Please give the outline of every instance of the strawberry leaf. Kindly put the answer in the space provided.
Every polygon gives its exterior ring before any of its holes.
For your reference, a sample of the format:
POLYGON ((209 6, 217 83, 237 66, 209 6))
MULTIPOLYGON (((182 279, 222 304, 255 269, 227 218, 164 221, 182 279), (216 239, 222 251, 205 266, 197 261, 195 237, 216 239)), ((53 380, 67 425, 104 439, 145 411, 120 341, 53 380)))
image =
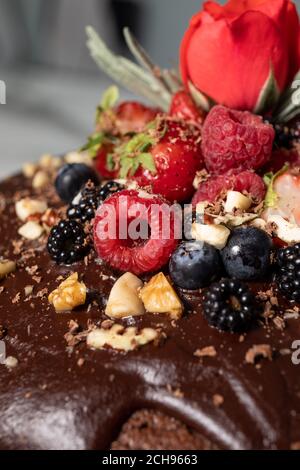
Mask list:
POLYGON ((264 181, 267 187, 267 190, 264 202, 264 206, 265 208, 276 207, 277 199, 278 201, 278 196, 275 190, 274 189, 274 183, 276 179, 288 170, 289 166, 290 165, 285 165, 275 174, 271 172, 265 174, 263 178, 264 181))
POLYGON ((80 150, 81 151, 88 151, 89 155, 93 158, 96 157, 97 153, 106 139, 106 137, 105 133, 101 132, 97 133, 94 133, 88 137, 88 141, 87 142, 80 150))

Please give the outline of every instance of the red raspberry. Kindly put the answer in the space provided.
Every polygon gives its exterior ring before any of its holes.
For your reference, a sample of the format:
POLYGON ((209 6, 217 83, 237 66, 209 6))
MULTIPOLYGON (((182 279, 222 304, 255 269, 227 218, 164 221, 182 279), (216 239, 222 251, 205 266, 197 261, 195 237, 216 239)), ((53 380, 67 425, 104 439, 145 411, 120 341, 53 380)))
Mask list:
POLYGON ((167 263, 178 242, 175 236, 175 232, 180 226, 180 220, 173 211, 170 216, 170 205, 159 196, 149 194, 143 191, 131 190, 123 190, 106 199, 97 211, 94 226, 94 242, 97 254, 112 267, 119 270, 133 273, 137 275, 158 270, 167 263), (150 233, 149 238, 130 239, 130 233, 120 236, 119 228, 124 226, 128 232, 132 223, 138 228, 147 227, 150 233), (108 233, 109 224, 115 225, 115 233, 108 233), (140 225, 136 224, 137 210, 139 211, 138 218, 140 225), (155 210, 159 209, 160 213, 155 210))
POLYGON ((233 171, 227 173, 227 174, 214 177, 211 177, 200 185, 192 200, 192 204, 195 205, 202 201, 215 202, 218 197, 226 196, 227 191, 232 190, 248 193, 259 204, 264 198, 266 191, 265 184, 260 176, 248 170, 240 173, 233 171))
POLYGON ((261 167, 270 159, 275 132, 273 127, 269 124, 264 123, 261 117, 246 111, 245 112, 232 110, 218 104, 212 108, 205 121, 203 126, 202 137, 202 149, 207 169, 213 174, 222 174, 233 168, 244 169, 256 169, 261 167))

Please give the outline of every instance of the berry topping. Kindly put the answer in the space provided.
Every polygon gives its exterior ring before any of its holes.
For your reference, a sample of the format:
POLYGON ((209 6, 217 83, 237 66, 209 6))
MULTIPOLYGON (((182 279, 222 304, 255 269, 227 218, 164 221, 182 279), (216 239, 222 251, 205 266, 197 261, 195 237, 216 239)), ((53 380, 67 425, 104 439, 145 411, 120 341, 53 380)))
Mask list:
POLYGON ((226 272, 227 272, 230 277, 240 280, 253 280, 260 279, 265 276, 270 266, 270 261, 272 245, 271 238, 263 231, 254 227, 244 227, 233 230, 226 246, 221 253, 226 272))
POLYGON ((169 265, 170 276, 175 284, 179 287, 190 290, 195 290, 206 286, 220 275, 222 265, 218 250, 209 244, 195 241, 183 241, 175 251, 171 257, 169 265))
POLYGON ((50 256, 53 260, 59 264, 71 264, 83 259, 86 254, 87 254, 88 248, 86 241, 86 236, 82 227, 79 223, 73 220, 61 220, 58 225, 53 227, 48 238, 47 248, 50 256))
POLYGON ((300 143, 300 121, 296 120, 297 121, 287 124, 276 123, 274 126, 275 132, 275 140, 274 142, 276 147, 283 147, 289 149, 296 143, 300 143))
POLYGON ((185 91, 186 90, 181 90, 174 94, 172 100, 170 110, 170 116, 174 117, 195 123, 202 124, 204 119, 204 112, 197 107, 190 94, 185 91))
POLYGON ((214 176, 209 177, 208 179, 200 184, 197 191, 194 196, 192 201, 193 206, 202 201, 215 202, 218 198, 222 198, 226 196, 227 191, 232 190, 248 194, 256 203, 260 203, 264 199, 266 191, 266 187, 262 178, 251 171, 247 170, 236 174, 232 171, 224 175, 214 176))
POLYGON ((73 164, 66 164, 60 169, 56 178, 55 185, 56 190, 60 198, 65 202, 70 203, 78 193, 81 189, 89 180, 96 184, 99 184, 99 179, 94 170, 90 167, 84 164, 80 163, 75 163, 73 164))
POLYGON ((203 314, 210 325, 223 331, 238 332, 245 332, 253 325, 257 315, 257 307, 254 295, 250 291, 247 286, 235 280, 224 279, 219 282, 212 285, 206 293, 203 305, 203 314))
POLYGON ((189 199, 193 193, 193 182, 196 172, 203 167, 200 145, 200 133, 199 129, 183 122, 178 122, 171 119, 157 119, 154 125, 141 134, 138 134, 122 146, 117 149, 115 155, 116 164, 120 166, 120 172, 119 177, 124 178, 129 177, 137 181, 140 187, 150 187, 155 194, 160 194, 170 201, 177 201, 181 202, 189 199))
POLYGON ((277 254, 277 262, 279 270, 276 276, 276 280, 278 284, 279 289, 286 298, 292 301, 300 302, 300 243, 295 245, 279 250, 277 254))
POLYGON ((217 105, 212 108, 205 121, 203 126, 202 137, 202 149, 207 169, 212 173, 217 174, 221 174, 233 168, 244 169, 257 169, 261 167, 270 159, 275 132, 273 127, 269 124, 263 122, 262 118, 247 111, 246 112, 231 110, 223 106, 217 105))
POLYGON ((110 181, 100 187, 98 186, 94 186, 94 184, 89 182, 85 187, 81 193, 79 201, 73 202, 68 209, 67 214, 68 218, 71 219, 79 220, 84 223, 85 222, 93 219, 96 211, 100 204, 110 195, 123 189, 125 187, 118 183, 113 181, 110 181))
MULTIPOLYGON (((112 267, 121 271, 127 271, 137 275, 158 270, 167 263, 178 242, 175 236, 177 228, 176 215, 171 211, 168 203, 159 196, 149 194, 143 191, 125 190, 111 196, 101 205, 96 214, 94 229, 94 243, 98 255, 112 267)), ((180 221, 178 218, 178 226, 180 221)))

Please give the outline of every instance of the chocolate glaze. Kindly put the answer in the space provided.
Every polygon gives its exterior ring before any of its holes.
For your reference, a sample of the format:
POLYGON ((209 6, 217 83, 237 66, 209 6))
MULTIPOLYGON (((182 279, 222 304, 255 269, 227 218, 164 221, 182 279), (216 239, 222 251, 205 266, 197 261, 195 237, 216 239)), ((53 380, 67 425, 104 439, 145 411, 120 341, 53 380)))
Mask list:
POLYGON ((64 314, 56 314, 45 296, 38 298, 37 293, 46 287, 49 292, 58 286, 58 275, 66 277, 68 273, 78 271, 88 287, 97 291, 104 305, 116 275, 93 259, 87 267, 83 262, 69 267, 57 266, 49 259, 44 243, 32 242, 26 244, 37 249, 22 267, 19 255, 14 254, 12 240, 18 239, 17 230, 20 224, 16 218, 12 199, 17 190, 24 189, 24 178, 19 175, 0 183, 0 193, 4 194, 7 202, 6 207, 0 217, 0 255, 19 261, 18 270, 0 283, 5 289, 0 295, 0 322, 9 331, 5 338, 8 354, 18 358, 18 366, 12 370, 0 365, 0 449, 104 449, 109 447, 124 422, 134 411, 144 408, 157 409, 177 418, 200 432, 221 449, 289 449, 292 442, 300 441, 300 367, 292 364, 290 354, 282 355, 278 351, 291 348, 292 341, 300 338, 300 319, 289 319, 285 331, 278 330, 272 321, 253 330, 241 342, 239 336, 220 332, 209 327, 201 313, 201 293, 180 293, 188 307, 183 318, 174 326, 165 315, 146 315, 130 322, 139 326, 161 326, 168 338, 160 345, 151 344, 129 354, 117 353, 109 350, 91 351, 82 343, 69 352, 64 336, 68 329, 68 323, 72 318, 85 328, 88 319, 106 319, 102 308, 95 304, 64 314), (273 361, 263 360, 259 367, 245 362, 245 353, 255 344, 270 344, 276 353, 273 361), (216 348, 217 356, 200 358, 193 355, 196 349, 212 345, 216 348), (39 267, 40 283, 35 282, 25 269, 26 265, 39 267), (24 301, 24 286, 35 284, 32 300, 24 301), (217 408, 213 403, 213 394, 223 395, 224 403, 217 408), (19 302, 11 303, 18 292, 22 294, 19 302), (85 359, 84 365, 80 367, 77 362, 80 357, 85 359), (100 274, 106 274, 109 279, 103 280, 100 274))

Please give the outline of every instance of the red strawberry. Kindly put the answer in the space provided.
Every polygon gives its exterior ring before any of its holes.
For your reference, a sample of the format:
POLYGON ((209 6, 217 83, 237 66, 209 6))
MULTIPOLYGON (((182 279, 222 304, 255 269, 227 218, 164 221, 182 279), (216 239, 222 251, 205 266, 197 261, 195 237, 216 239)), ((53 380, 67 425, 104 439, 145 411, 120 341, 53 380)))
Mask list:
POLYGON ((98 172, 102 178, 107 179, 116 179, 118 174, 118 168, 115 168, 114 164, 112 162, 112 166, 110 166, 110 155, 113 151, 113 145, 108 144, 106 145, 102 145, 98 151, 95 160, 95 167, 98 172))
POLYGON ((173 117, 193 122, 193 123, 202 124, 204 120, 205 116, 204 111, 197 107, 191 96, 188 92, 182 90, 175 93, 172 99, 169 115, 173 117))
POLYGON ((120 104, 116 107, 100 111, 97 121, 96 132, 103 132, 107 134, 118 136, 123 136, 129 133, 135 133, 143 131, 147 124, 154 120, 161 111, 160 109, 147 107, 141 103, 132 101, 127 101, 120 104))
POLYGON ((159 196, 147 194, 143 191, 129 190, 123 190, 106 199, 97 211, 94 226, 94 242, 97 254, 112 267, 119 270, 133 273, 137 275, 158 270, 167 263, 178 242, 175 236, 175 232, 180 225, 180 217, 177 224, 176 215, 171 212, 170 218, 166 219, 169 215, 169 204, 159 196), (131 231, 132 223, 140 235, 142 228, 146 229, 145 237, 137 237, 131 231), (119 234, 122 226, 122 238, 119 234))
POLYGON ((134 132, 139 132, 143 131, 147 124, 154 120, 161 110, 155 108, 151 108, 146 106, 141 103, 132 101, 122 102, 114 111, 116 116, 116 126, 120 133, 123 134, 134 132))
POLYGON ((203 168, 203 163, 200 145, 200 133, 199 129, 186 123, 164 118, 160 118, 155 122, 156 128, 150 128, 143 133, 137 135, 131 140, 118 149, 115 155, 115 159, 119 162, 120 168, 119 178, 131 178, 135 180, 140 187, 146 187, 151 189, 153 193, 160 194, 171 202, 175 201, 182 202, 190 199, 193 193, 193 180, 197 171, 203 168))
POLYGON ((228 190, 232 190, 249 193, 257 203, 261 202, 264 198, 266 191, 265 184, 260 176, 250 171, 244 171, 240 173, 231 171, 224 175, 216 176, 212 176, 202 183, 200 183, 199 187, 192 200, 193 206, 202 201, 215 202, 218 198, 223 196, 225 197, 228 190))

